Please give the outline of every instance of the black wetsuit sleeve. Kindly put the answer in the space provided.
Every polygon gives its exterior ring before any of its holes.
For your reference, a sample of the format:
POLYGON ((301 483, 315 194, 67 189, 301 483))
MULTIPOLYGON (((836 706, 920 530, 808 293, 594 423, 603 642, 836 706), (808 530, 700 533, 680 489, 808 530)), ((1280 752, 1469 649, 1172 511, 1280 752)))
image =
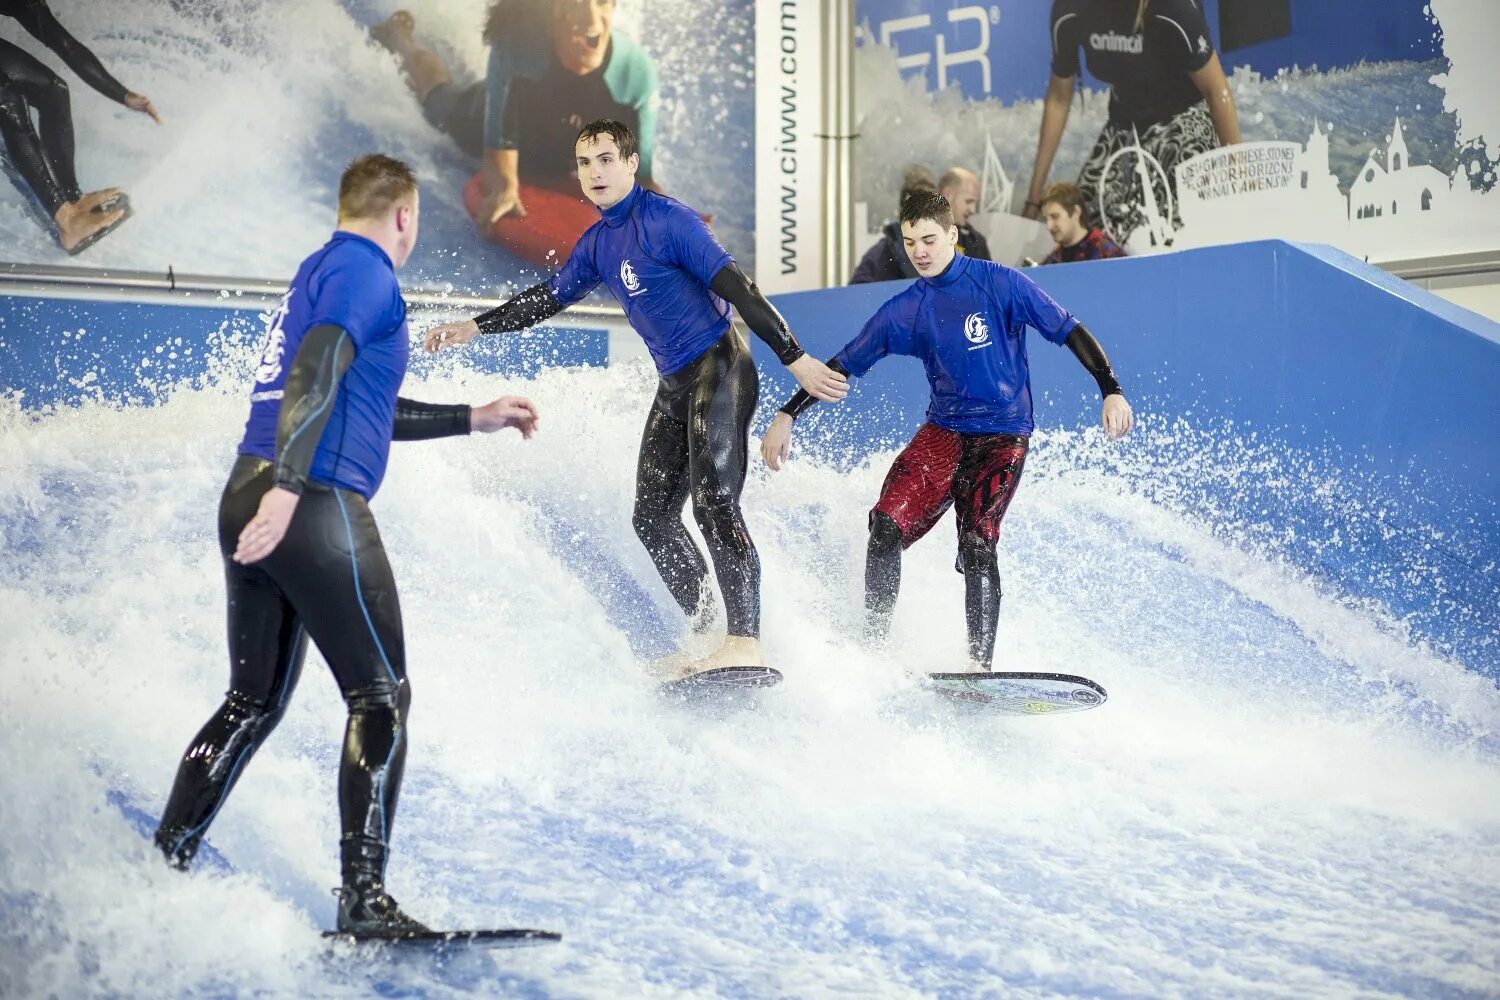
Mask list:
POLYGON ((1111 368, 1110 363, 1097 339, 1080 323, 1069 334, 1064 342, 1095 380, 1103 397, 1123 392, 1111 368))
POLYGON ((27 0, 18 5, 20 9, 12 14, 23 28, 54 52, 86 83, 105 96, 119 103, 124 103, 128 90, 113 77, 94 54, 67 31, 52 13, 44 0, 27 0))
POLYGON ((765 297, 753 281, 735 264, 731 262, 719 270, 711 282, 710 289, 733 306, 753 332, 769 346, 783 365, 790 365, 802 357, 805 353, 781 315, 765 297))
MULTIPOLYGON (((795 419, 803 412, 818 400, 804 389, 799 389, 780 410, 795 419)), ((848 369, 835 357, 826 363, 829 368, 847 378, 849 374, 848 369)))
POLYGON ((524 330, 562 311, 565 307, 546 282, 528 288, 501 305, 474 318, 481 334, 491 334, 524 330))
POLYGON ((464 404, 436 404, 417 401, 397 396, 392 441, 426 440, 451 436, 466 435, 471 432, 471 407, 464 404))
POLYGON ((276 460, 274 464, 274 485, 299 494, 303 493, 320 439, 330 417, 340 381, 355 357, 355 346, 348 332, 333 324, 318 324, 305 334, 289 371, 283 392, 277 426, 276 460))

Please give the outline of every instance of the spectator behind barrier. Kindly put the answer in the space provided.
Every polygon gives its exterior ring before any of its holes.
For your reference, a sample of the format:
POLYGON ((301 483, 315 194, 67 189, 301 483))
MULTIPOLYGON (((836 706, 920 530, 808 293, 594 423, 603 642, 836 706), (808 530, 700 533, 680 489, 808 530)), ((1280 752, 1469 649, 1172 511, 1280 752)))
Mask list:
POLYGON ((1042 218, 1057 246, 1042 264, 1054 264, 1126 256, 1125 251, 1100 229, 1087 227, 1083 221, 1085 201, 1082 191, 1074 183, 1058 182, 1048 187, 1041 197, 1042 218))
POLYGON ((968 224, 968 220, 978 209, 980 190, 979 178, 971 171, 955 165, 944 173, 938 182, 939 190, 948 201, 953 210, 954 224, 958 231, 957 251, 980 260, 993 260, 986 240, 982 233, 968 224))
MULTIPOLYGON (((887 223, 882 229, 880 239, 865 252, 848 283, 853 284, 916 278, 918 274, 906 252, 898 218, 887 223)), ((907 168, 898 200, 898 212, 912 194, 918 191, 936 191, 937 187, 930 172, 919 164, 907 168)))

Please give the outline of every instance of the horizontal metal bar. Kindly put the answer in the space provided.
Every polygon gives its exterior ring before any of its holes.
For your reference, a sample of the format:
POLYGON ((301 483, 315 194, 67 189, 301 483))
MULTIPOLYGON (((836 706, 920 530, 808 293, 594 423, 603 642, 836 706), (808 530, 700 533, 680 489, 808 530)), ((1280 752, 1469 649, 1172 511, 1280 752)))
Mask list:
POLYGON ((1398 277, 1411 281, 1450 277, 1494 274, 1500 279, 1500 249, 1495 250, 1384 262, 1376 266, 1398 277))
MULTIPOLYGON (((129 301, 180 302, 197 305, 231 304, 225 299, 251 300, 251 304, 278 299, 286 290, 286 283, 264 279, 165 272, 102 268, 89 268, 0 262, 0 294, 30 293, 66 297, 72 295, 90 298, 119 297, 129 301)), ((505 300, 499 297, 414 289, 402 291, 409 306, 452 309, 456 311, 477 311, 494 307, 505 300)), ((568 308, 567 315, 600 320, 623 321, 624 313, 618 306, 579 305, 568 308)))

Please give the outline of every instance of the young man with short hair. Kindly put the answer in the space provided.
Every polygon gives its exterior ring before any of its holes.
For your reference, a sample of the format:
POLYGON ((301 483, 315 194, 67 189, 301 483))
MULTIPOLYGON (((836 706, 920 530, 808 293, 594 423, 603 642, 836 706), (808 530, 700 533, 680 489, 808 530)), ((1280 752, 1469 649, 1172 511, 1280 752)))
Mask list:
MULTIPOLYGON (((1095 379, 1103 396, 1102 427, 1115 439, 1129 431, 1133 416, 1099 344, 1080 322, 1018 270, 956 254, 957 233, 950 206, 939 193, 918 193, 905 202, 900 216, 905 245, 920 279, 885 303, 829 364, 836 371, 862 377, 879 359, 896 353, 922 359, 932 391, 926 421, 893 463, 869 519, 865 599, 869 637, 884 640, 899 589, 902 551, 928 533, 950 506, 956 507, 959 570, 965 576, 969 671, 991 670, 1001 595, 996 549, 1001 523, 1020 479, 1033 422, 1024 327, 1031 326, 1053 343, 1067 345, 1095 379)), ((814 400, 800 391, 777 414, 762 444, 762 456, 773 471, 787 459, 794 421, 814 400)))
POLYGON ((1082 191, 1073 183, 1059 182, 1049 186, 1043 194, 1041 201, 1042 218, 1057 245, 1052 252, 1042 263, 1051 264, 1120 257, 1126 256, 1125 251, 1100 229, 1089 229, 1083 222, 1085 202, 1082 191))
POLYGON ((340 180, 338 228, 330 241, 303 262, 279 306, 270 313, 243 439, 219 506, 219 539, 227 579, 231 681, 224 703, 188 746, 154 840, 171 865, 186 869, 244 766, 280 721, 300 674, 310 636, 336 677, 349 712, 339 779, 342 876, 337 922, 339 932, 386 936, 425 930, 384 891, 384 875, 407 745, 406 724, 410 698, 396 585, 368 502, 384 478, 391 440, 419 440, 515 427, 528 439, 537 427, 537 411, 527 399, 506 396, 481 407, 426 404, 398 398, 410 351, 405 307, 395 275, 415 247, 420 213, 416 180, 406 163, 373 154, 354 161, 340 180))
POLYGON ((634 133, 620 122, 605 119, 589 123, 578 132, 575 153, 581 189, 603 216, 583 234, 560 272, 475 319, 433 327, 425 337, 428 351, 471 341, 477 334, 520 331, 555 315, 603 282, 620 304, 632 326, 644 339, 661 377, 639 451, 633 525, 674 599, 700 632, 708 623, 712 601, 704 559, 681 521, 682 507, 691 495, 695 519, 706 540, 726 609, 728 635, 718 650, 698 661, 679 656, 666 670, 680 677, 723 666, 764 666, 760 640, 760 564, 738 503, 747 467, 749 426, 758 397, 758 377, 746 342, 731 326, 730 305, 790 370, 804 390, 822 401, 839 401, 847 391, 847 380, 803 352, 784 320, 713 236, 698 213, 677 201, 637 185, 639 160, 634 133))

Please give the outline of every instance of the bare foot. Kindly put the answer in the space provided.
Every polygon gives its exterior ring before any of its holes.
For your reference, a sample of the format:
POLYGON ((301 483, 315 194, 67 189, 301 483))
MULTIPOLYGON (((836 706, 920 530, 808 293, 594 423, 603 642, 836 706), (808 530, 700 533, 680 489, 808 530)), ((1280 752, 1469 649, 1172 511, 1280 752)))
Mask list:
POLYGON ((964 667, 954 672, 959 673, 969 673, 984 674, 992 672, 992 668, 981 664, 975 661, 969 660, 964 667))
POLYGON ((72 203, 72 207, 79 211, 96 211, 119 199, 122 193, 122 189, 118 187, 109 188, 83 194, 76 202, 72 203))
POLYGON ((398 53, 412 45, 413 41, 414 19, 407 10, 398 10, 385 21, 370 28, 370 34, 378 43, 390 50, 398 53))
POLYGON ((77 202, 63 205, 54 216, 57 226, 59 243, 65 251, 71 252, 97 233, 118 223, 124 218, 124 212, 118 209, 105 212, 93 211, 86 198, 77 202))
POLYGON ((759 640, 751 637, 730 635, 726 637, 718 649, 704 658, 687 663, 681 676, 688 676, 707 670, 731 666, 764 666, 764 657, 759 640))

